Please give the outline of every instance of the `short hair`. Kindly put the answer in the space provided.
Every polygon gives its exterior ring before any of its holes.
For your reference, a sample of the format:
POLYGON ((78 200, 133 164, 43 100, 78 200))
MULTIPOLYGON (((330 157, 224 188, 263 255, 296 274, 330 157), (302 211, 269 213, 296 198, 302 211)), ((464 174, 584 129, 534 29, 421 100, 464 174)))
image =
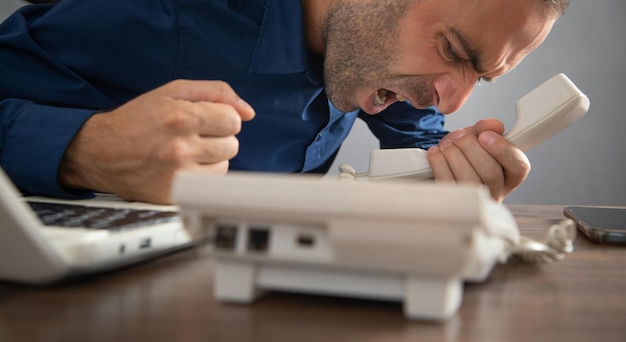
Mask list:
POLYGON ((569 0, 542 0, 542 1, 546 7, 546 14, 553 15, 557 17, 563 15, 568 7, 569 5, 569 0))

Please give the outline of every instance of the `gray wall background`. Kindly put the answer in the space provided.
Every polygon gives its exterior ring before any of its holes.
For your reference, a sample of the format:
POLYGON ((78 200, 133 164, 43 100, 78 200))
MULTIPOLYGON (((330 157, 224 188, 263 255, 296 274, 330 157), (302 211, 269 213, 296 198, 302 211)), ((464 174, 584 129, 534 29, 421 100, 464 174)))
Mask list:
POLYGON ((26 1, 18 0, 0 0, 0 21, 4 20, 5 18, 18 8, 24 5, 25 4, 27 4, 26 1))
MULTIPOLYGON (((525 59, 516 69, 493 84, 483 83, 477 87, 467 103, 460 111, 448 117, 447 127, 451 130, 469 125, 484 117, 497 117, 510 129, 515 119, 514 104, 517 99, 556 73, 563 72, 590 98, 591 106, 587 115, 564 131, 527 153, 532 165, 532 170, 527 180, 506 199, 504 203, 626 205, 626 159, 623 154, 626 147, 626 116, 623 112, 626 102, 626 23, 626 0, 572 0, 568 12, 559 20, 543 45, 525 59)), ((362 122, 358 121, 342 147, 329 176, 335 175, 338 163, 348 163, 359 171, 366 171, 368 166, 369 150, 377 148, 379 144, 362 122)), ((0 20, 25 3, 20 0, 0 0, 0 20)))
MULTIPOLYGON (((504 203, 548 204, 626 205, 626 115, 624 111, 626 102, 626 0, 572 0, 568 12, 558 21, 544 44, 532 53, 515 69, 492 84, 482 83, 477 87, 464 107, 459 111, 447 117, 447 126, 450 130, 467 126, 485 117, 495 117, 501 120, 507 128, 511 128, 515 120, 515 101, 532 89, 555 74, 563 72, 589 97, 591 104, 589 112, 581 119, 565 130, 527 153, 533 168, 527 180, 506 199, 504 203)), ((362 122, 358 122, 342 147, 332 171, 334 174, 338 163, 348 163, 359 171, 367 171, 369 155, 367 151, 378 147, 378 143, 362 122)))

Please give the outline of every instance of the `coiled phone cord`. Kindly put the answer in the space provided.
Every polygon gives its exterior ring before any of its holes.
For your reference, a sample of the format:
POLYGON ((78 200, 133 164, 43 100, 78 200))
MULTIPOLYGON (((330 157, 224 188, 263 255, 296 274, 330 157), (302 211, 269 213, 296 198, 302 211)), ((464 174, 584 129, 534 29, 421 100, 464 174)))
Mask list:
POLYGON ((542 242, 534 240, 530 238, 522 236, 518 245, 510 245, 507 251, 509 255, 534 264, 548 263, 561 260, 568 254, 573 252, 573 242, 577 233, 575 222, 570 219, 565 219, 551 226, 546 234, 542 242))

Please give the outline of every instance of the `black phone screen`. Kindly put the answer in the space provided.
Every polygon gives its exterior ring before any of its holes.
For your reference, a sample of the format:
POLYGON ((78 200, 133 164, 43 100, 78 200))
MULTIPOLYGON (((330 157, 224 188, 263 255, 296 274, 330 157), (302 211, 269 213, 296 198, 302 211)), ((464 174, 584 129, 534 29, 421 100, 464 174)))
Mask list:
POLYGON ((578 227, 587 237, 596 242, 609 243, 626 244, 626 208, 589 207, 569 206, 564 209, 565 216, 575 221, 578 227))

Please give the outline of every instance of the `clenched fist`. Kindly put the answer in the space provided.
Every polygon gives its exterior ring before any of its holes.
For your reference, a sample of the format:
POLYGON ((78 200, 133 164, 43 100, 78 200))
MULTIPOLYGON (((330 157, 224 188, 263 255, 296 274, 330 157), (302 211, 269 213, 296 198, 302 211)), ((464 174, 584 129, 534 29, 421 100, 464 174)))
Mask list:
POLYGON ((242 122, 252 119, 255 114, 253 109, 233 91, 227 83, 219 81, 197 81, 177 80, 140 96, 115 110, 93 115, 80 130, 66 151, 59 172, 59 180, 62 185, 69 188, 85 189, 116 194, 124 199, 166 204, 171 202, 170 193, 174 174, 179 170, 196 170, 216 174, 224 174, 228 169, 228 161, 237 154, 239 145, 235 135, 240 131, 242 122))

